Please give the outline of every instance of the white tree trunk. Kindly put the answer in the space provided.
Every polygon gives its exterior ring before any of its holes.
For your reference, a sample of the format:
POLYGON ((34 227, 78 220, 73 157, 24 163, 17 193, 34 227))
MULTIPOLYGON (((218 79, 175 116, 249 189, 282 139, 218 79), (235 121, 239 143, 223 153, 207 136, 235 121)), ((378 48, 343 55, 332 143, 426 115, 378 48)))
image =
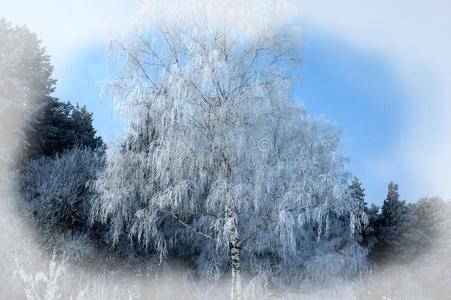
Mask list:
POLYGON ((236 210, 232 210, 229 216, 232 220, 232 225, 230 234, 229 249, 231 264, 232 281, 231 294, 231 300, 240 300, 242 291, 241 288, 241 283, 240 260, 240 251, 241 251, 239 243, 238 234, 238 219, 237 215, 236 210))
POLYGON ((235 247, 231 245, 230 253, 231 257, 231 264, 232 280, 231 299, 233 300, 237 300, 241 298, 241 283, 240 262, 240 249, 239 247, 235 247))

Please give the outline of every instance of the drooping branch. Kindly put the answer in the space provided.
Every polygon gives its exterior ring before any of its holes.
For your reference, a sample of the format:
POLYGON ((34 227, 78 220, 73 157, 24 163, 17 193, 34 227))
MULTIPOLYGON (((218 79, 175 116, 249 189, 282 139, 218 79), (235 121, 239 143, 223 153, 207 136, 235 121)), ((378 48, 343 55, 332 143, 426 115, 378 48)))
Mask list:
POLYGON ((266 213, 260 221, 260 222, 255 225, 254 228, 249 231, 238 243, 238 247, 240 247, 240 248, 250 239, 254 236, 267 225, 268 221, 272 218, 273 214, 272 208, 271 210, 270 210, 266 213))
POLYGON ((211 235, 205 233, 191 225, 187 223, 177 216, 177 214, 167 211, 162 210, 162 212, 171 217, 179 223, 184 226, 188 228, 194 232, 194 233, 199 234, 199 235, 215 242, 216 244, 217 242, 216 238, 215 240, 211 235))

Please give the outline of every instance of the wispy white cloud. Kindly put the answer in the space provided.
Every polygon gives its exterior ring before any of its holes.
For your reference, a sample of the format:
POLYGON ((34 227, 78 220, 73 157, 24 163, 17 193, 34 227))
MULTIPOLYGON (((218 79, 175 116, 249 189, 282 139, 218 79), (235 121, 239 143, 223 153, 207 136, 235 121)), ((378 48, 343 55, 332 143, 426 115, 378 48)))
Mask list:
POLYGON ((25 24, 33 31, 37 33, 50 54, 57 73, 61 72, 81 50, 95 43, 104 42, 108 36, 109 32, 121 32, 128 27, 136 14, 139 7, 139 0, 117 0, 113 1, 103 0, 42 0, 38 1, 20 0, 0 0, 0 17, 4 17, 15 24, 25 24))
POLYGON ((412 191, 411 195, 439 194, 451 198, 451 114, 451 51, 451 10, 449 1, 434 0, 430 1, 363 1, 353 0, 345 1, 327 0, 319 1, 296 1, 300 6, 302 22, 310 22, 354 45, 385 56, 396 66, 400 78, 409 92, 408 102, 403 103, 405 122, 402 137, 396 149, 386 149, 386 155, 379 158, 375 175, 399 177, 412 191))

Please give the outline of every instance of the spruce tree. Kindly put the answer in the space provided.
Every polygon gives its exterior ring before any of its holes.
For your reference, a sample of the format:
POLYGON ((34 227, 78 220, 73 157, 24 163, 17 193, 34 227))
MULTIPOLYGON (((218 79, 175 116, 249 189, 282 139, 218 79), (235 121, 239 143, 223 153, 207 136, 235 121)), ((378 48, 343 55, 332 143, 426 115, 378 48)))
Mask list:
POLYGON ((85 106, 81 107, 77 105, 75 106, 68 102, 64 102, 52 97, 47 97, 45 106, 40 110, 38 120, 34 127, 34 134, 30 139, 32 142, 29 156, 35 159, 41 156, 54 156, 67 150, 77 147, 103 151, 105 147, 101 137, 96 136, 96 131, 93 126, 92 113, 88 112, 85 106))
POLYGON ((36 112, 40 110, 45 99, 54 91, 56 81, 52 77, 53 67, 50 63, 50 59, 37 36, 25 26, 15 26, 0 17, 0 135, 0 167, 11 167, 25 158, 26 153, 30 146, 28 136, 33 133, 32 127, 35 123, 36 112))
POLYGON ((71 104, 62 102, 51 96, 55 89, 56 80, 52 78, 53 67, 50 62, 50 58, 38 37, 25 26, 15 26, 0 17, 0 151, 0 165, 13 166, 15 162, 22 162, 31 158, 35 159, 41 156, 52 156, 77 146, 82 148, 86 147, 94 150, 105 148, 101 138, 96 136, 92 123, 92 114, 87 111, 85 107, 75 107, 71 104))
POLYGON ((361 206, 362 210, 366 205, 365 198, 365 193, 361 183, 357 177, 354 177, 350 187, 350 193, 351 197, 357 201, 361 206))
POLYGON ((378 228, 378 238, 379 242, 377 248, 377 253, 375 253, 375 259, 380 262, 389 261, 395 259, 400 260, 408 251, 407 246, 412 225, 414 221, 411 211, 404 201, 400 200, 397 184, 391 182, 388 186, 388 191, 387 196, 383 203, 381 217, 378 228))
POLYGON ((360 234, 359 243, 367 249, 370 254, 374 247, 377 242, 377 236, 376 238, 377 231, 377 227, 379 220, 379 207, 372 204, 369 208, 365 200, 365 191, 360 181, 356 176, 354 178, 349 188, 350 194, 353 200, 359 203, 359 207, 364 211, 367 217, 368 221, 366 226, 362 226, 362 229, 360 234))
POLYGON ((92 113, 87 110, 85 106, 80 106, 77 104, 73 109, 70 117, 71 117, 73 124, 73 130, 75 134, 74 142, 77 146, 89 148, 93 150, 103 150, 105 146, 100 136, 96 136, 96 131, 93 126, 93 120, 92 113))
POLYGON ((370 259, 371 259, 373 255, 373 251, 375 247, 378 242, 378 227, 380 220, 381 216, 379 212, 379 207, 373 204, 369 207, 365 206, 365 212, 368 218, 368 226, 362 230, 362 245, 367 248, 370 259))

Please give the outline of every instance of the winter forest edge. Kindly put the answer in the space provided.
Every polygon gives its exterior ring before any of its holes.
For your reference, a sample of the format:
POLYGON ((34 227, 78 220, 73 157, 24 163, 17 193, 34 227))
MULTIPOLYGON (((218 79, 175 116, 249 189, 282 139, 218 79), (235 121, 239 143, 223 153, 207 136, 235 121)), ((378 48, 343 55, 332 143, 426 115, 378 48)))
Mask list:
POLYGON ((25 26, 16 26, 0 18, 0 74, 1 196, 1 291, 5 299, 226 299, 442 299, 450 292, 449 225, 450 202, 437 197, 402 200, 397 184, 390 181, 381 207, 366 203, 364 185, 347 171, 338 128, 328 120, 310 115, 305 107, 289 95, 291 81, 287 68, 301 63, 297 33, 284 27, 247 34, 237 32, 225 25, 209 26, 201 22, 187 23, 144 24, 125 38, 111 41, 110 50, 118 65, 117 77, 105 86, 106 94, 124 121, 124 136, 107 145, 95 131, 92 114, 85 107, 55 98, 53 94, 56 84, 50 59, 38 37, 25 26))

